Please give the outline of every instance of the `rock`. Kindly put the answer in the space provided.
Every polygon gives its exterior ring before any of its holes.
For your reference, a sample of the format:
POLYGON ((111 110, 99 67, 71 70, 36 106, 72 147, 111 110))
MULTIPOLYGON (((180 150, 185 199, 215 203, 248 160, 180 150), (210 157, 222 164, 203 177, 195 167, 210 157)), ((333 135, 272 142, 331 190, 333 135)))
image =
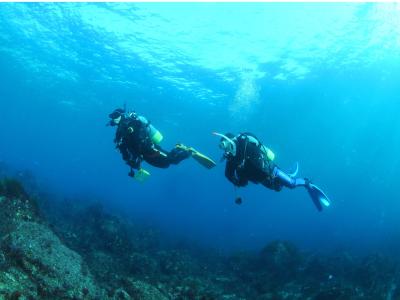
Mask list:
POLYGON ((25 192, 22 187, 17 181, 9 179, 0 180, 0 235, 6 234, 21 221, 33 221, 40 222, 39 210, 37 204, 35 200, 30 198, 25 192))
POLYGON ((113 300, 130 300, 132 299, 128 293, 124 290, 121 288, 116 290, 112 299, 113 300))
POLYGON ((298 249, 292 244, 288 242, 276 241, 269 244, 261 251, 260 256, 260 262, 262 267, 268 268, 268 270, 272 272, 285 273, 293 273, 298 268, 302 261, 302 257, 298 249))
POLYGON ((139 300, 168 300, 168 298, 161 293, 157 288, 145 282, 137 280, 137 281, 131 279, 127 279, 126 282, 125 288, 126 290, 132 298, 132 299, 139 300))
POLYGON ((25 199, 28 198, 28 195, 24 189, 22 185, 18 180, 6 177, 6 178, 0 180, 0 195, 6 196, 8 198, 21 198, 25 199))
POLYGON ((3 252, 1 250, 0 252, 0 270, 3 270, 7 268, 7 263, 6 258, 3 252))
POLYGON ((149 256, 143 254, 137 253, 131 253, 128 258, 126 263, 127 263, 129 270, 130 273, 134 275, 149 276, 151 276, 155 274, 159 271, 157 262, 149 256))
POLYGON ((36 292, 35 294, 36 287, 31 281, 28 275, 22 272, 16 268, 11 268, 6 271, 0 272, 0 299, 31 299, 37 297, 36 292))
POLYGON ((69 299, 84 298, 90 299, 96 296, 100 292, 94 283, 90 273, 85 267, 80 256, 76 253, 63 245, 57 236, 45 226, 34 222, 20 222, 18 226, 9 234, 2 244, 2 247, 8 260, 14 262, 17 268, 22 269, 31 279, 37 285, 37 293, 39 297, 52 299, 59 298, 69 299))
POLYGON ((101 251, 95 251, 86 256, 86 261, 89 266, 92 273, 96 278, 96 280, 100 281, 110 286, 110 278, 114 279, 116 275, 120 273, 120 263, 116 261, 116 259, 108 254, 101 251))

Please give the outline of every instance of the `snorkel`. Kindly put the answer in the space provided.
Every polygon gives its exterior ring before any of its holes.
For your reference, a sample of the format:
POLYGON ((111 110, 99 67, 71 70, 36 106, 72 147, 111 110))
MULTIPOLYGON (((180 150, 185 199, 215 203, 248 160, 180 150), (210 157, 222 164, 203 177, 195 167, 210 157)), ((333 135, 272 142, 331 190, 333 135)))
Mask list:
MULTIPOLYGON (((230 155, 236 156, 236 143, 230 138, 223 134, 216 132, 212 132, 213 135, 218 136, 222 139, 220 144, 220 148, 224 150, 224 155, 221 160, 221 163, 227 156, 227 154, 232 154, 230 155), (227 146, 229 145, 230 147, 227 146)), ((237 194, 237 188, 234 184, 235 203, 238 205, 242 204, 242 200, 243 201, 241 196, 237 194)))
POLYGON ((212 132, 213 135, 221 137, 224 141, 225 142, 230 143, 228 144, 232 147, 230 148, 232 149, 228 150, 228 147, 223 147, 223 148, 226 153, 231 153, 234 157, 236 154, 236 143, 234 141, 223 134, 216 132, 212 132))

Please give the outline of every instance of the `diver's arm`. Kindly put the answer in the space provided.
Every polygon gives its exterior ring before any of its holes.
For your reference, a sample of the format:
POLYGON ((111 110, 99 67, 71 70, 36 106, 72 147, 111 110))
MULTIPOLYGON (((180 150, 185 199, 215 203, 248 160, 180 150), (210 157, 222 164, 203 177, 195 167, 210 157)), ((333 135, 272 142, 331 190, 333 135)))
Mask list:
POLYGON ((248 184, 248 180, 243 178, 240 178, 240 176, 237 180, 237 184, 235 185, 242 187, 247 185, 248 184))
POLYGON ((235 184, 234 181, 235 175, 235 171, 233 163, 229 161, 226 162, 225 171, 225 177, 231 182, 235 184))
POLYGON ((236 186, 245 186, 247 183, 247 181, 240 180, 237 178, 235 170, 236 170, 236 165, 235 163, 231 161, 227 161, 225 169, 225 174, 226 178, 236 186))
POLYGON ((117 144, 116 148, 118 148, 118 149, 122 155, 123 160, 127 162, 127 164, 131 157, 129 150, 128 152, 128 147, 126 143, 122 140, 121 142, 117 144))
POLYGON ((122 143, 123 144, 119 144, 117 147, 122 155, 122 157, 124 161, 128 161, 130 157, 126 144, 122 143))
POLYGON ((126 143, 120 143, 122 144, 118 145, 118 149, 119 149, 122 155, 124 161, 132 168, 139 169, 140 167, 140 162, 141 162, 138 156, 133 156, 131 152, 128 149, 128 147, 126 143))

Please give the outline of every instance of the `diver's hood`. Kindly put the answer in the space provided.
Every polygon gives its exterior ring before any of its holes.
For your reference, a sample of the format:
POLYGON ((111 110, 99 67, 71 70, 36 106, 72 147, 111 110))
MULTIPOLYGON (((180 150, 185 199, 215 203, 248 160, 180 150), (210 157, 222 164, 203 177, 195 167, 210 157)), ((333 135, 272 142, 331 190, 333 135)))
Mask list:
POLYGON ((234 141, 223 134, 215 132, 212 132, 212 134, 220 137, 230 144, 231 146, 231 150, 225 150, 225 153, 231 153, 234 157, 236 154, 236 143, 234 141))
POLYGON ((125 113, 125 109, 119 108, 118 108, 113 111, 113 112, 109 114, 109 118, 112 119, 105 125, 110 126, 115 126, 119 124, 122 118, 122 117, 125 113))

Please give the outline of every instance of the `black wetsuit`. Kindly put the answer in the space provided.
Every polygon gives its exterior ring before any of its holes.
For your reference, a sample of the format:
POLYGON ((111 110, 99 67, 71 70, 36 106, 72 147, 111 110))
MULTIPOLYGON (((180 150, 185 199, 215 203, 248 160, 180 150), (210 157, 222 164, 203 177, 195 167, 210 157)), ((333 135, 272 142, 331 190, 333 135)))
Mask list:
POLYGON ((167 168, 172 164, 177 164, 190 156, 189 152, 176 148, 173 149, 169 152, 164 150, 159 146, 153 143, 150 134, 150 122, 143 117, 138 116, 134 114, 125 114, 119 123, 114 141, 117 147, 121 153, 123 158, 130 167, 136 169, 140 169, 140 165, 143 160, 155 167, 163 168, 167 168))
MULTIPOLYGON (((273 161, 269 159, 263 146, 259 140, 253 135, 249 133, 242 133, 232 139, 236 146, 236 154, 228 153, 224 155, 227 159, 225 172, 225 176, 236 186, 246 186, 249 181, 256 183, 260 183, 267 187, 276 191, 280 191, 284 186, 291 189, 302 186, 306 188, 312 200, 318 211, 322 211, 323 206, 330 206, 330 201, 320 188, 313 184, 309 179, 296 177, 298 169, 291 175, 281 170, 273 161)), ((241 197, 237 203, 241 204, 241 197)))
POLYGON ((242 133, 233 138, 236 145, 236 155, 234 156, 231 154, 226 155, 227 161, 225 171, 225 175, 235 186, 246 186, 249 181, 256 183, 260 183, 267 187, 278 191, 282 189, 282 183, 274 175, 274 170, 276 166, 266 155, 265 151, 263 151, 261 142, 253 135, 249 133, 242 133))

